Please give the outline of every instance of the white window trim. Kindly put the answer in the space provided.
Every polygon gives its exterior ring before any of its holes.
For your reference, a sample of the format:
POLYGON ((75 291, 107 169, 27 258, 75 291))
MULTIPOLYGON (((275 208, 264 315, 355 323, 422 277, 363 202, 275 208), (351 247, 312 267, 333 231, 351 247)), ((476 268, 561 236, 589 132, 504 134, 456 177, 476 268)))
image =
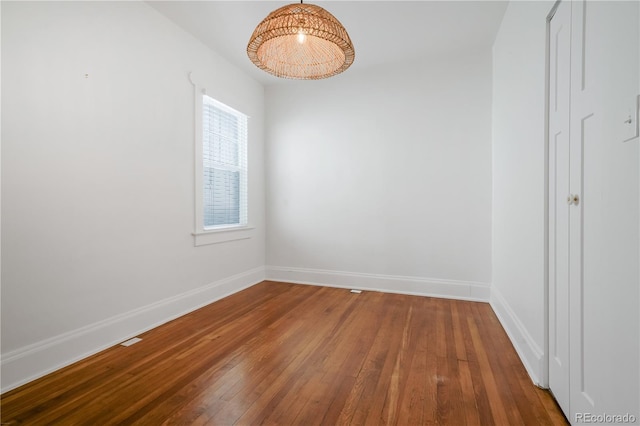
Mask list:
POLYGON ((248 226, 236 226, 234 227, 223 227, 216 229, 211 229, 204 231, 191 233, 193 234, 195 243, 195 247, 200 246, 247 239, 254 237, 255 228, 248 226))
MULTIPOLYGON (((190 72, 189 78, 194 87, 194 127, 195 131, 194 140, 194 151, 195 155, 194 162, 195 177, 194 194, 195 204, 194 227, 193 234, 195 247, 200 246, 227 242, 248 239, 253 237, 256 229, 249 224, 245 225, 238 225, 222 226, 204 229, 203 196, 203 137, 202 116, 203 112, 202 95, 207 95, 208 91, 196 73, 190 72)), ((247 217, 251 217, 247 211, 247 217)), ((248 202, 246 207, 249 208, 248 202)))

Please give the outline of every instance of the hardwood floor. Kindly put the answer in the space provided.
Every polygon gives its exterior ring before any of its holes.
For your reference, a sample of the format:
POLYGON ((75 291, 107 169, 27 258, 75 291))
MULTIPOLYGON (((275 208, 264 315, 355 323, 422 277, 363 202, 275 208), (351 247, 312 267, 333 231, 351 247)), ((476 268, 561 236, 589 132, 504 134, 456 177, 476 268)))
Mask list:
POLYGON ((534 387, 489 304, 372 292, 352 294, 348 290, 270 282, 264 282, 141 335, 142 341, 129 347, 117 346, 7 393, 1 399, 2 424, 93 425, 122 424, 156 425, 169 424, 195 425, 206 424, 229 425, 277 424, 282 425, 342 424, 455 425, 563 425, 567 423, 549 392, 534 387))

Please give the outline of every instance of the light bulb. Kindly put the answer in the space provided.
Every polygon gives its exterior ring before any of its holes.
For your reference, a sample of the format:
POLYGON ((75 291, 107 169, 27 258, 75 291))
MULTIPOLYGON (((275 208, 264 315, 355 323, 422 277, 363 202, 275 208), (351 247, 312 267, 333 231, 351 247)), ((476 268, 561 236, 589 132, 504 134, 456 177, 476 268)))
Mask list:
POLYGON ((301 28, 298 32, 297 36, 297 40, 299 44, 303 44, 306 40, 306 36, 301 28))

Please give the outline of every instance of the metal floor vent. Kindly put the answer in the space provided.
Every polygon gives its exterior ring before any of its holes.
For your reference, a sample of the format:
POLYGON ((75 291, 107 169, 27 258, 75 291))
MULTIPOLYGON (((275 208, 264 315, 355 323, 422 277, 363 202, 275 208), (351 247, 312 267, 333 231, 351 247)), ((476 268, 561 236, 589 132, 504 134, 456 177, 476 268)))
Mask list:
POLYGON ((362 293, 362 290, 355 289, 351 289, 350 292, 353 293, 358 293, 356 294, 362 293))
POLYGON ((133 338, 121 343, 120 345, 123 346, 130 346, 141 341, 143 339, 136 337, 133 338))

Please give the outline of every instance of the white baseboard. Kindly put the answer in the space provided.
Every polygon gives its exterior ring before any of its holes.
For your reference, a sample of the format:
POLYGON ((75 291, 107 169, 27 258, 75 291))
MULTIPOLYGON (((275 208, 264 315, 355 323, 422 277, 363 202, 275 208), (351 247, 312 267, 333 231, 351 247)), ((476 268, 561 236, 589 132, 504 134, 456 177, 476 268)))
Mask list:
POLYGON ((495 313, 506 332, 533 382, 538 386, 544 387, 544 353, 530 335, 525 327, 499 291, 493 286, 491 290, 490 304, 495 313))
POLYGON ((265 268, 259 267, 187 292, 81 328, 13 351, 2 355, 1 365, 1 392, 5 392, 80 360, 188 313, 265 280, 265 268))
POLYGON ((485 283, 413 277, 371 274, 289 267, 266 266, 266 279, 276 281, 343 288, 378 291, 384 292, 484 302, 489 302, 491 306, 514 346, 528 373, 534 383, 539 386, 544 386, 544 361, 543 352, 530 335, 517 316, 497 289, 485 283))
POLYGON ((337 271, 287 267, 266 266, 266 276, 268 280, 333 287, 365 290, 454 299, 489 302, 490 290, 489 284, 485 283, 427 278, 359 273, 337 271))
POLYGON ((257 268, 155 303, 16 350, 2 355, 1 364, 1 392, 3 393, 50 373, 209 304, 267 279, 276 281, 325 286, 485 302, 489 302, 510 339, 534 383, 540 385, 543 374, 543 353, 498 290, 485 283, 413 277, 384 275, 285 267, 267 266, 257 268))

